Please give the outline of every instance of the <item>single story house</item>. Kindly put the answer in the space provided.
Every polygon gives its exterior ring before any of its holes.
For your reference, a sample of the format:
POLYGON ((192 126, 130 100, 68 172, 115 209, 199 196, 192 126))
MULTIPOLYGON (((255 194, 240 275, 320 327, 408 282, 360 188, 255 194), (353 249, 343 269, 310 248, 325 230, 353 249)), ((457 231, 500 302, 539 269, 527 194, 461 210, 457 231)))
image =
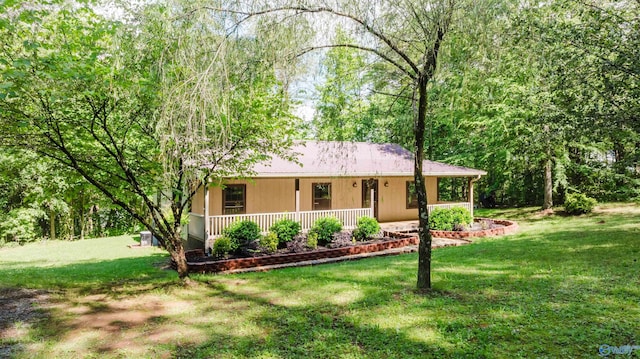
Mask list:
MULTIPOLYGON (((304 230, 309 229, 316 219, 325 216, 335 216, 342 220, 345 228, 354 228, 358 217, 365 216, 375 217, 381 222, 416 220, 418 216, 418 204, 413 189, 414 155, 396 144, 383 144, 325 141, 297 141, 291 149, 298 154, 296 163, 277 158, 254 167, 255 176, 248 179, 229 179, 201 187, 193 199, 188 230, 190 240, 204 242, 204 248, 210 248, 213 240, 233 221, 247 219, 255 221, 265 232, 276 221, 282 218, 292 218, 300 222, 304 230)), ((438 207, 463 206, 473 213, 473 183, 487 172, 479 170, 424 160, 423 167, 428 198, 428 210, 438 207), (438 179, 451 177, 464 178, 468 187, 466 201, 454 203, 439 201, 438 179)))

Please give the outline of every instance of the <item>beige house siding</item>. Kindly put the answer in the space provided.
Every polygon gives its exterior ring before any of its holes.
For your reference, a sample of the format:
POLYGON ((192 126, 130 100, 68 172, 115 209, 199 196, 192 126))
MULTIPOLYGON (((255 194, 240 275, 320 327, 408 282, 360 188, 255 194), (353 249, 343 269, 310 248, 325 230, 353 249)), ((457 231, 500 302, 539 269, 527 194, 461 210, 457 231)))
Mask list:
POLYGON ((357 178, 343 178, 300 178, 300 211, 309 211, 313 210, 312 201, 312 185, 315 183, 331 183, 331 209, 341 209, 362 208, 361 197, 361 189, 360 185, 361 179, 357 178), (353 187, 354 180, 358 183, 357 187, 353 187))
POLYGON ((195 194, 192 199, 191 208, 191 212, 197 214, 204 215, 205 213, 204 200, 204 192, 203 187, 200 187, 198 191, 195 194))
MULTIPOLYGON (((229 184, 246 184, 246 213, 295 212, 295 178, 259 178, 251 180, 232 180, 224 183, 229 184)), ((325 177, 321 178, 299 178, 300 200, 300 211, 312 211, 312 183, 331 183, 331 205, 332 209, 362 208, 362 181, 370 177, 346 177, 334 178, 325 177), (357 186, 353 186, 354 181, 357 186)), ((412 176, 405 177, 379 177, 378 182, 378 218, 380 222, 417 219, 418 212, 416 208, 406 209, 406 181, 414 181, 412 176), (388 187, 385 187, 384 183, 388 181, 388 187)), ((222 189, 217 186, 211 186, 209 192, 209 215, 222 215, 222 189)), ((437 200, 437 177, 425 177, 429 204, 435 204, 437 200)), ((204 192, 201 188, 194 197, 192 205, 192 212, 204 215, 204 192)))

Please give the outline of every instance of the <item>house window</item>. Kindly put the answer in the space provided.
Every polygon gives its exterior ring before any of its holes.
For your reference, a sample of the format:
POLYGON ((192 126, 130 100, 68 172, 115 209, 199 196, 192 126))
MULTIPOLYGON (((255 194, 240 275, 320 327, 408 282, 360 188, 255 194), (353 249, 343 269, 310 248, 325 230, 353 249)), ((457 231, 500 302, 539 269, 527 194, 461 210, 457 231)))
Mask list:
POLYGON ((415 182, 413 181, 406 181, 406 207, 407 209, 418 208, 418 201, 416 192, 415 187, 415 182))
POLYGON ((312 192, 313 196, 312 201, 313 207, 312 205, 313 210, 331 210, 331 183, 312 183, 312 192))
POLYGON ((234 184, 232 185, 226 185, 223 191, 223 214, 244 214, 246 210, 246 185, 242 184, 234 184))

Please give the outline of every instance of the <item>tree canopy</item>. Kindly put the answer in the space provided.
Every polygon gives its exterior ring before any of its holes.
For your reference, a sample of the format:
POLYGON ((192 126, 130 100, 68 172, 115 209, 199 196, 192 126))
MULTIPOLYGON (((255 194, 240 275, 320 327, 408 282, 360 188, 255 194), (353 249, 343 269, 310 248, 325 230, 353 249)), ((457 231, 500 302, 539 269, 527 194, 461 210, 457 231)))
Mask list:
POLYGON ((295 75, 306 71, 304 56, 323 56, 323 81, 317 85, 318 98, 315 117, 310 126, 316 139, 395 142, 415 152, 417 193, 420 205, 421 239, 419 286, 428 288, 430 264, 427 200, 420 166, 423 158, 484 169, 489 173, 476 187, 481 194, 495 196, 499 204, 551 206, 562 201, 566 193, 581 192, 603 200, 628 200, 640 198, 640 4, 636 1, 580 1, 443 0, 359 1, 195 1, 168 0, 143 4, 115 19, 96 13, 93 2, 7 2, 0 4, 0 179, 0 238, 12 241, 32 240, 42 235, 65 237, 104 234, 107 228, 133 229, 136 222, 153 231, 186 275, 180 223, 198 186, 220 178, 249 176, 253 165, 274 155, 289 158, 288 147, 300 123, 289 113, 295 75))
POLYGON ((89 6, 40 6, 35 8, 19 3, 4 9, 2 37, 8 40, 2 46, 0 111, 5 145, 19 146, 56 160, 71 169, 152 232, 171 254, 181 276, 187 274, 181 235, 182 219, 199 184, 224 176, 243 176, 250 172, 252 165, 276 153, 286 158, 292 117, 288 113, 288 103, 264 52, 258 51, 260 43, 249 37, 226 32, 226 18, 205 9, 177 3, 156 3, 145 7, 135 22, 110 21, 98 15, 89 6))

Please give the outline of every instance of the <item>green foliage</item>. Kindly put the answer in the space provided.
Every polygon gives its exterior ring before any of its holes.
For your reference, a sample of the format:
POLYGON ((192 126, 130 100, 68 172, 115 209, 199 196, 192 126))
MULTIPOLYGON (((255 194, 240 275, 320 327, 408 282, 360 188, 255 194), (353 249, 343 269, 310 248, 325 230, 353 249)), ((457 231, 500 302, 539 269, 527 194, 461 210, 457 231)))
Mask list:
POLYGON ((261 237, 260 230, 259 226, 255 222, 248 220, 241 221, 237 221, 233 223, 228 227, 223 230, 223 236, 229 238, 237 247, 237 248, 246 246, 256 241, 261 237))
POLYGON ((566 213, 570 214, 575 215, 583 214, 592 212, 593 208, 596 206, 597 202, 596 200, 585 195, 580 193, 576 193, 572 194, 567 194, 564 205, 566 213))
POLYGON ((429 216, 429 228, 437 230, 445 230, 449 231, 453 229, 453 218, 452 214, 450 210, 444 208, 440 208, 436 207, 431 212, 429 216))
POLYGON ((473 222, 473 218, 469 211, 466 208, 462 207, 452 207, 450 210, 452 217, 453 222, 455 226, 455 224, 459 224, 464 226, 468 226, 473 222))
MULTIPOLYGON (((360 93, 362 91, 365 60, 364 56, 357 50, 345 47, 336 47, 329 50, 323 64, 326 71, 326 80, 322 85, 317 87, 320 97, 315 116, 312 123, 315 131, 315 137, 324 140, 365 140, 362 136, 362 124, 371 124, 370 119, 363 116, 365 104, 360 93)), ((347 43, 353 41, 338 27, 334 41, 338 43, 347 43)))
POLYGON ((274 252, 278 249, 279 239, 276 233, 269 231, 268 233, 262 236, 261 237, 259 241, 259 245, 264 248, 270 253, 274 252))
POLYGON ((317 235, 317 241, 319 245, 325 245, 331 242, 334 233, 342 231, 342 224, 338 218, 332 217, 324 217, 318 219, 313 225, 308 234, 313 234, 317 235))
POLYGON ((226 256, 230 253, 235 251, 238 247, 237 243, 229 237, 224 235, 214 240, 212 251, 215 257, 222 257, 226 256))
POLYGON ((294 237, 300 233, 301 229, 301 224, 293 220, 285 218, 277 221, 271 226, 270 231, 276 234, 279 242, 279 246, 282 247, 286 246, 286 242, 292 241, 294 237))
POLYGON ((436 207, 429 216, 429 225, 430 229, 451 231, 452 229, 461 230, 471 224, 473 219, 468 210, 462 207, 454 207, 449 209, 436 207))
POLYGON ((44 216, 42 212, 32 208, 17 208, 5 214, 0 214, 0 245, 4 242, 16 242, 21 244, 27 242, 35 241, 40 233, 36 225, 38 219, 44 216))
POLYGON ((371 217, 363 216, 358 219, 357 222, 356 228, 353 232, 354 239, 362 241, 366 240, 376 235, 380 232, 380 226, 378 222, 375 218, 371 217))
MULTIPOLYGON (((276 79, 275 68, 284 75, 286 66, 278 66, 274 48, 262 42, 263 36, 225 36, 228 22, 216 12, 200 7, 194 10, 174 2, 145 4, 123 12, 137 21, 112 21, 96 12, 91 5, 74 3, 59 6, 47 1, 36 0, 27 6, 22 2, 3 3, 0 19, 0 127, 4 136, 1 144, 30 149, 42 155, 53 158, 92 185, 114 204, 146 227, 156 226, 160 243, 175 255, 183 245, 178 232, 183 213, 195 192, 183 190, 192 186, 189 182, 245 175, 252 170, 254 164, 275 155, 288 159, 294 118, 290 112, 290 104, 283 84, 276 79), (169 218, 156 204, 158 197, 172 208, 169 218), (213 166, 192 165, 204 161, 217 164, 213 166)), ((54 189, 44 197, 57 200, 54 189)), ((182 276, 186 275, 186 266, 178 266, 182 276)), ((51 200, 48 207, 58 206, 51 200)))
POLYGON ((307 247, 311 248, 312 249, 316 249, 318 245, 318 234, 314 232, 310 232, 307 236, 307 247))

